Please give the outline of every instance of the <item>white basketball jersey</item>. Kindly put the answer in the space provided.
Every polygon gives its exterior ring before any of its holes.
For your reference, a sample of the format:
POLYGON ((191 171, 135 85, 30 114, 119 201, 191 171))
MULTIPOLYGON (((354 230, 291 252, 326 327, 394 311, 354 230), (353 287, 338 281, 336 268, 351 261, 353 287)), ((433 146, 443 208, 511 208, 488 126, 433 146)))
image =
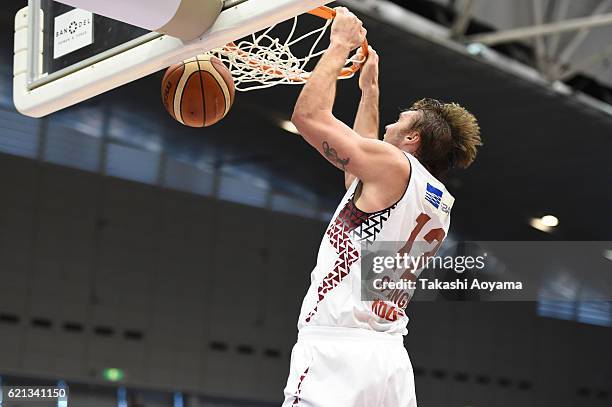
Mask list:
POLYGON ((416 241, 426 243, 428 253, 434 253, 447 235, 450 223, 450 213, 454 200, 443 184, 430 174, 428 170, 413 156, 406 153, 411 166, 411 173, 406 190, 400 200, 388 208, 372 213, 363 212, 356 207, 353 200, 359 180, 355 180, 346 193, 335 213, 322 239, 315 267, 311 274, 311 284, 302 305, 297 329, 307 326, 338 326, 368 329, 382 332, 407 334, 408 317, 404 311, 406 304, 401 301, 361 301, 361 243, 396 242, 398 251, 416 241))

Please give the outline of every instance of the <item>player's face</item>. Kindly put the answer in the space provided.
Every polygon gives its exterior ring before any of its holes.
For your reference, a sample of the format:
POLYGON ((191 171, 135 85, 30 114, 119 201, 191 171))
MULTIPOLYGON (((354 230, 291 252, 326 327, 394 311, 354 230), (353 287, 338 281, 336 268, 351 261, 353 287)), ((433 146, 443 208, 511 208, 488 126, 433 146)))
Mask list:
POLYGON ((419 118, 421 113, 417 111, 409 110, 401 113, 398 120, 396 122, 385 127, 386 131, 384 137, 384 141, 388 142, 399 147, 403 139, 410 131, 413 127, 416 122, 419 118))

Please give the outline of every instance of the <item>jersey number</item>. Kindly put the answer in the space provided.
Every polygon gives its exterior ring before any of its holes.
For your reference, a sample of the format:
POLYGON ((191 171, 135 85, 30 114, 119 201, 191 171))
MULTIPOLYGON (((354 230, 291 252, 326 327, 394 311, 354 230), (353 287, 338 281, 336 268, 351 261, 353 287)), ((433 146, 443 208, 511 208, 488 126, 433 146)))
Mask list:
MULTIPOLYGON (((398 316, 403 316, 405 308, 409 299, 407 292, 400 290, 393 290, 388 296, 389 300, 395 304, 397 304, 399 308, 385 301, 377 300, 372 303, 372 311, 380 317, 390 321, 398 320, 398 316)), ((415 227, 410 234, 407 243, 397 252, 402 256, 411 252, 414 242, 423 229, 430 221, 432 217, 422 212, 417 218, 415 227)), ((423 240, 431 245, 435 241, 436 245, 430 250, 420 255, 425 259, 436 254, 446 235, 445 231, 441 228, 430 229, 423 237, 423 240)), ((412 273, 412 269, 407 269, 400 278, 403 279, 416 280, 416 274, 412 273)))

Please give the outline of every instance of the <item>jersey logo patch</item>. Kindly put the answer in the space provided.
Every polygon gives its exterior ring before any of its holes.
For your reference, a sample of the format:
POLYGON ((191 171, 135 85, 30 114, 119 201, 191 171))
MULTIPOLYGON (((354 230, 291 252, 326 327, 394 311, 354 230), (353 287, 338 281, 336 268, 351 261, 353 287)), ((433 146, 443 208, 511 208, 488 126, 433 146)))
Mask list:
POLYGON ((442 191, 427 183, 426 193, 425 195, 425 199, 430 203, 437 209, 439 208, 443 193, 442 191))

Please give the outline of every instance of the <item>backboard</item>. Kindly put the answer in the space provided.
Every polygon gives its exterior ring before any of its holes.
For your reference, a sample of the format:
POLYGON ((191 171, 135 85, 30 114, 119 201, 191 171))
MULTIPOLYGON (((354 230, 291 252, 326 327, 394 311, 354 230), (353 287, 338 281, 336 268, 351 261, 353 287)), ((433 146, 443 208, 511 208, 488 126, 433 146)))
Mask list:
POLYGON ((15 44, 13 94, 16 108, 23 114, 34 117, 44 116, 165 68, 179 61, 225 45, 230 42, 311 10, 331 0, 266 0, 226 1, 226 6, 210 29, 195 39, 186 41, 164 34, 153 32, 49 0, 30 0, 27 7, 19 11, 15 18, 15 44))

